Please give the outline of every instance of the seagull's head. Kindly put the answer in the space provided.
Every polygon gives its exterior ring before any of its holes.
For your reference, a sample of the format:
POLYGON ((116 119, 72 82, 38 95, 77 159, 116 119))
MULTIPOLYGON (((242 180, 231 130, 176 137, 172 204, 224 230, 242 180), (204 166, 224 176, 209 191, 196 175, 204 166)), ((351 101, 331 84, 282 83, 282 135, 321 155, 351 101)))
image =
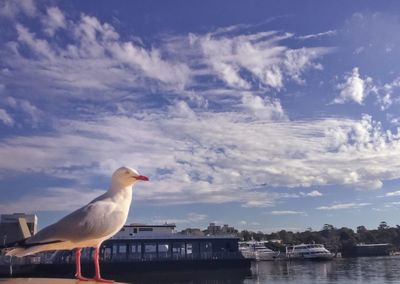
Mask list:
POLYGON ((139 174, 137 170, 127 167, 121 167, 114 172, 112 176, 112 182, 115 183, 126 186, 128 186, 132 185, 138 181, 147 181, 150 179, 147 177, 139 174))

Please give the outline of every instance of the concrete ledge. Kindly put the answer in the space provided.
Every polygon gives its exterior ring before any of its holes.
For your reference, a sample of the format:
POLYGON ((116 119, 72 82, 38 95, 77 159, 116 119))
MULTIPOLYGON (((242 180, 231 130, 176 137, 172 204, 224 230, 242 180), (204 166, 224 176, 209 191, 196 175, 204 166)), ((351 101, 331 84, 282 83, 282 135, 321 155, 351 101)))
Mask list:
MULTIPOLYGON (((99 282, 91 281, 79 281, 75 279, 71 279, 51 278, 0 278, 0 284, 52 284, 70 284, 75 283, 73 284, 82 283, 93 284, 99 282)), ((113 283, 117 284, 120 282, 115 282, 113 283)))

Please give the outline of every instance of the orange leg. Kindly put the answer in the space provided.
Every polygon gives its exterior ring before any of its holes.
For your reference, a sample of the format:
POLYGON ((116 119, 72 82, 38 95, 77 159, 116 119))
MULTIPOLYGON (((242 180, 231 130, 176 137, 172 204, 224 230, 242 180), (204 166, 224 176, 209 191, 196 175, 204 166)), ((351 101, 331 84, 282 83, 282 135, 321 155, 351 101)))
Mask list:
POLYGON ((97 247, 95 248, 94 257, 95 273, 95 277, 96 278, 92 279, 98 282, 111 283, 115 282, 113 280, 109 280, 101 278, 99 262, 99 247, 97 247))
POLYGON ((89 279, 82 276, 81 273, 81 266, 80 262, 81 254, 81 248, 77 248, 75 254, 76 271, 75 278, 81 281, 89 281, 89 279))

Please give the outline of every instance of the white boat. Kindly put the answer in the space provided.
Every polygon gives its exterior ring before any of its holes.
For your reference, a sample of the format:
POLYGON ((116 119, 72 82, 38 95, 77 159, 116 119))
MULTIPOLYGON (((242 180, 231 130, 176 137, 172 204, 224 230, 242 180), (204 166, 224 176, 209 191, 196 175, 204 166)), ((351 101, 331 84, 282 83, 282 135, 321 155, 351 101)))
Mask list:
POLYGON ((279 252, 276 252, 268 248, 261 242, 249 241, 251 242, 240 242, 239 245, 239 249, 242 254, 245 258, 253 259, 259 261, 264 261, 274 260, 279 254, 279 252))
POLYGON ((286 258, 291 259, 317 260, 329 260, 333 259, 334 255, 321 244, 302 244, 298 245, 288 246, 286 248, 286 258))

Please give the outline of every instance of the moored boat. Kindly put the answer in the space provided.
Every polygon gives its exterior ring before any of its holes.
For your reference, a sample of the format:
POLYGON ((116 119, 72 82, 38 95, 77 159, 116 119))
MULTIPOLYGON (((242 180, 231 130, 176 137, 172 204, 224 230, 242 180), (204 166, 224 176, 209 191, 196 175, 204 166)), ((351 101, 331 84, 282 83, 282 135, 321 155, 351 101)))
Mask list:
POLYGON ((312 260, 332 260, 334 256, 334 254, 332 253, 323 246, 325 245, 319 244, 300 244, 298 245, 287 246, 286 249, 286 258, 289 259, 312 260))
POLYGON ((279 252, 276 252, 266 247, 262 242, 257 242, 252 241, 248 242, 240 242, 239 245, 239 249, 242 254, 245 258, 251 259, 259 261, 268 261, 276 259, 279 255, 279 252))

